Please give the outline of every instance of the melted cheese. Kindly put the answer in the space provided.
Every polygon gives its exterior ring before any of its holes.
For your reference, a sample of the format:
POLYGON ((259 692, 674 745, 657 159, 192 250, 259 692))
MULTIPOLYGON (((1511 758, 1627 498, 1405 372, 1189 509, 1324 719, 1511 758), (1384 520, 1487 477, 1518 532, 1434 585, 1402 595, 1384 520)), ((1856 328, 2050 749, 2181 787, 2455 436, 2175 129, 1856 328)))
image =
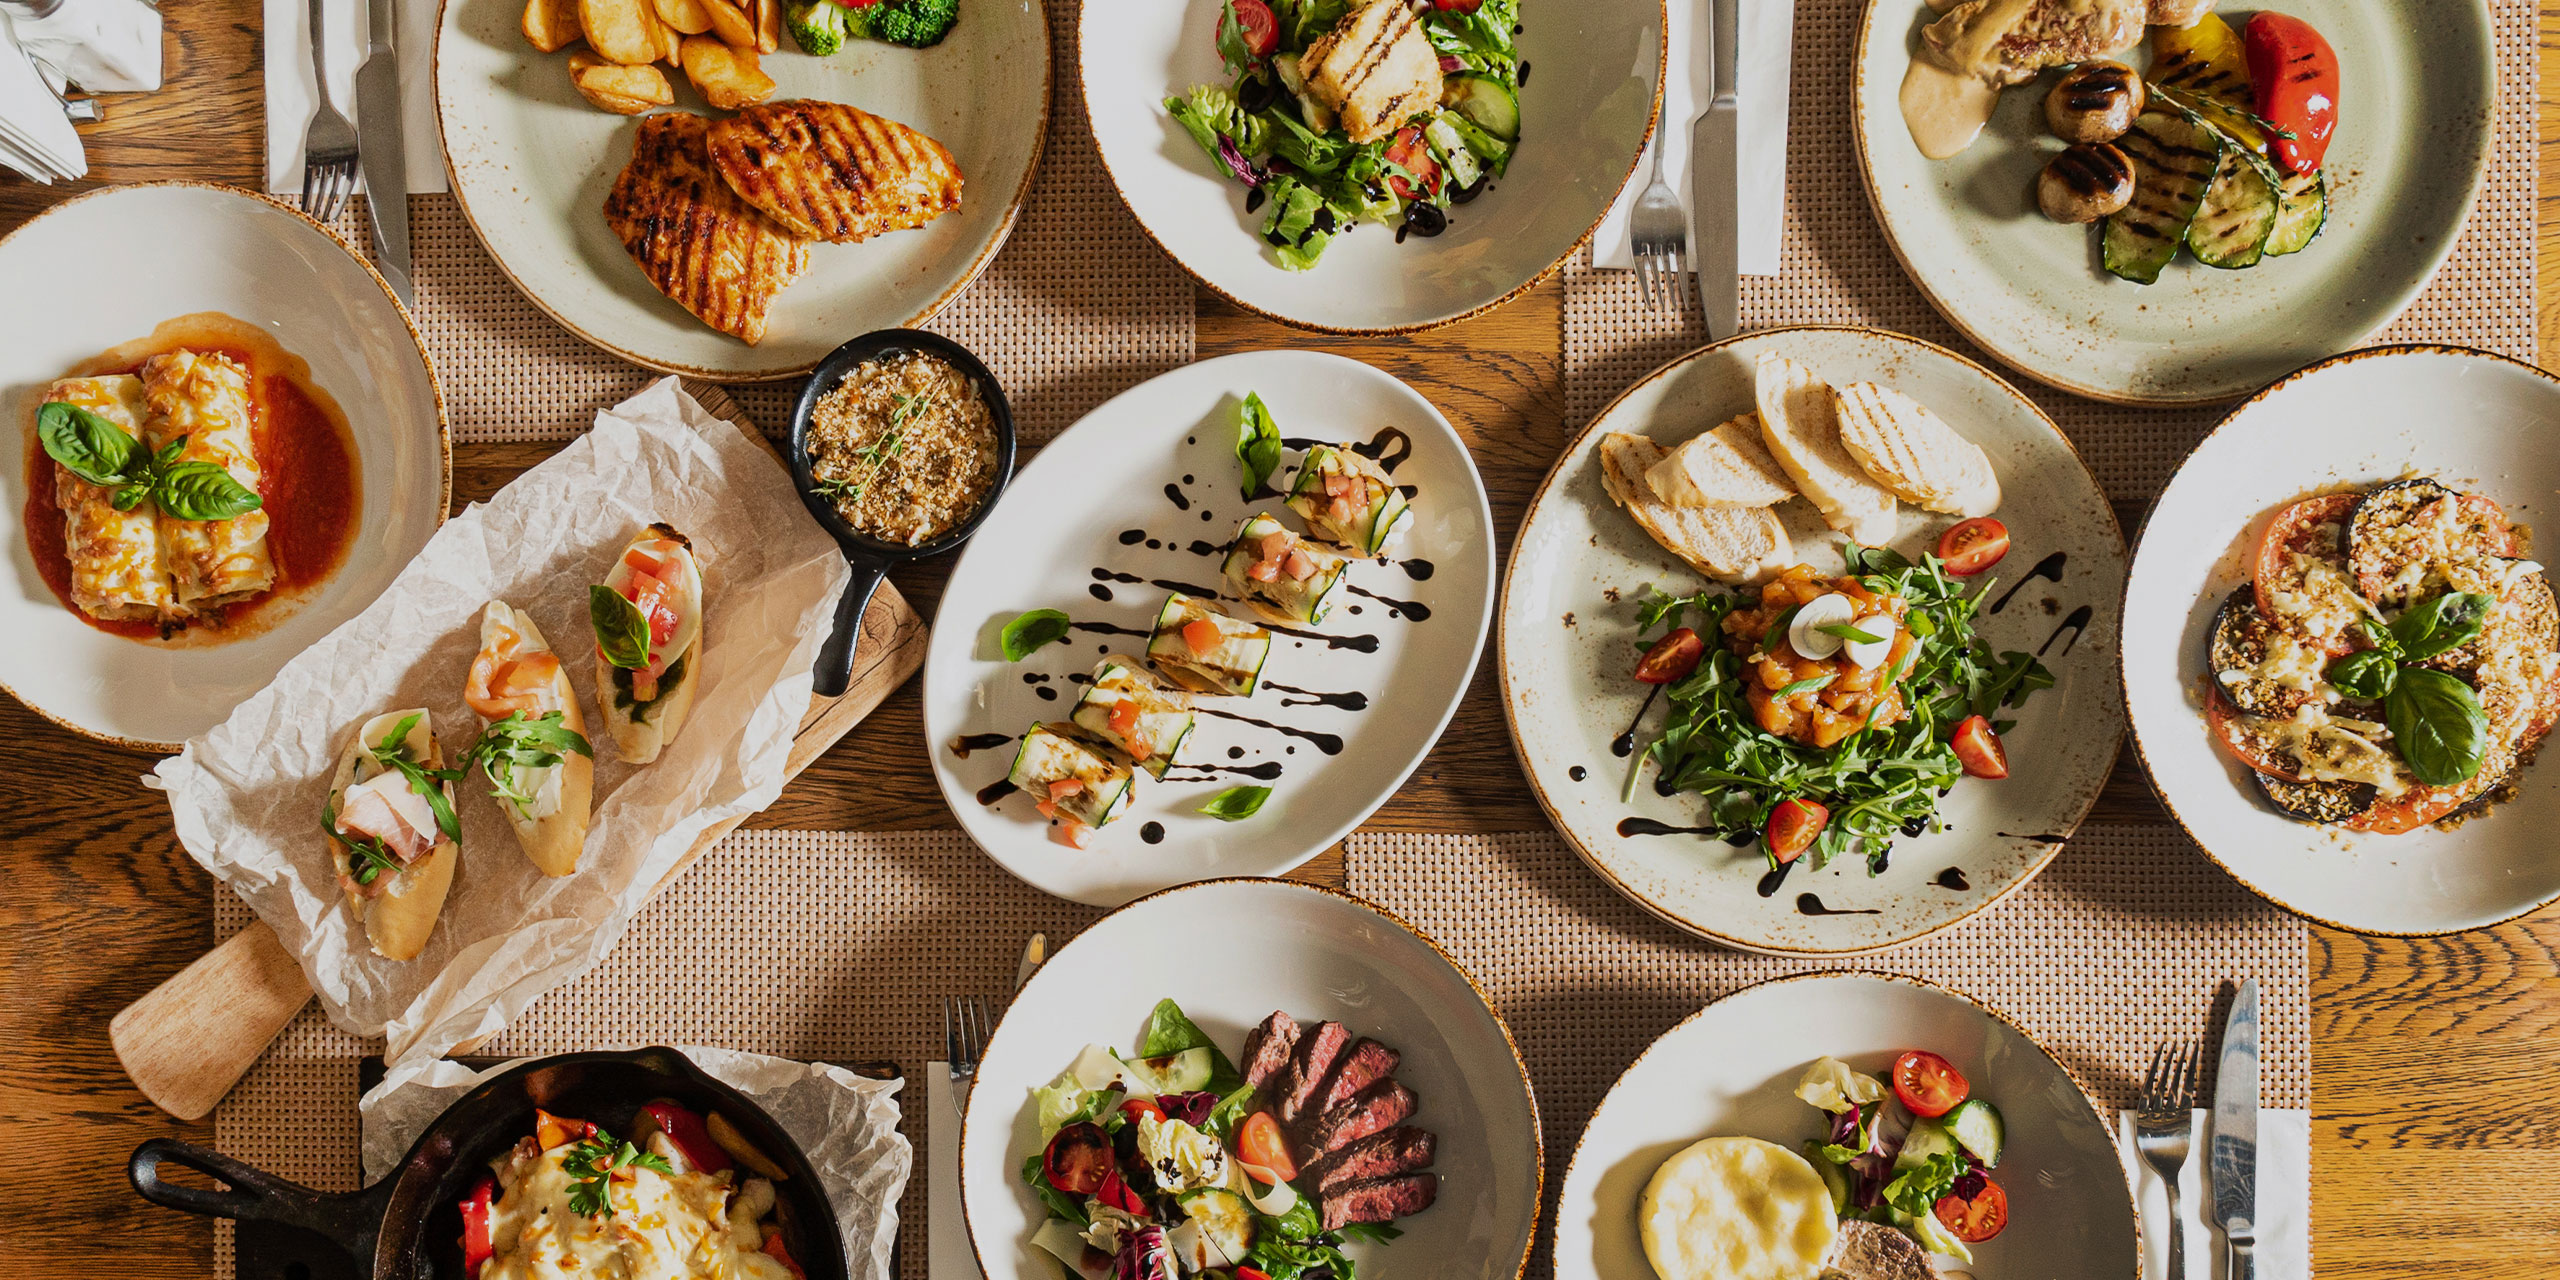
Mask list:
POLYGON ((490 1216, 495 1254, 482 1270, 478 1280, 791 1280, 780 1261, 757 1251, 763 1236, 754 1210, 759 1199, 770 1207, 769 1187, 761 1197, 739 1192, 727 1173, 684 1172, 669 1176, 638 1167, 617 1172, 607 1192, 615 1213, 590 1218, 570 1208, 574 1181, 560 1166, 573 1147, 562 1146, 501 1173, 504 1189, 490 1216))

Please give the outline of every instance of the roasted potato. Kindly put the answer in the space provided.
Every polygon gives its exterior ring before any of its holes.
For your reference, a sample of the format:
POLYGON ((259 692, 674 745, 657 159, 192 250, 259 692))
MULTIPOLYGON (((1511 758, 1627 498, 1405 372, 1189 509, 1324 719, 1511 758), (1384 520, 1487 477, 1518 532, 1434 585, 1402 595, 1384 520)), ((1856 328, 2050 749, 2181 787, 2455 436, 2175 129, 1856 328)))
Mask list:
POLYGON ((569 64, 572 82, 582 97, 600 109, 622 115, 638 115, 654 107, 672 105, 673 89, 663 72, 653 65, 626 66, 610 63, 586 49, 571 53, 569 64))
POLYGON ((782 25, 781 18, 781 0, 751 0, 756 26, 755 49, 759 55, 775 53, 779 46, 782 25))
POLYGON ((755 20, 741 4, 752 4, 753 0, 702 0, 710 21, 709 31, 722 42, 734 48, 751 49, 756 45, 757 33, 755 20))
POLYGON ((704 36, 687 36, 682 43, 682 65, 688 77, 710 106, 731 111, 764 102, 776 92, 776 83, 760 69, 758 55, 750 48, 733 48, 719 40, 704 36))
POLYGON ((542 53, 553 53, 581 40, 581 28, 575 0, 527 0, 521 24, 522 33, 530 44, 542 53))
POLYGON ((662 55, 660 25, 646 0, 575 0, 578 22, 588 44, 606 61, 623 65, 640 65, 657 61, 662 55))
POLYGON ((710 30, 711 19, 705 0, 654 0, 655 11, 665 24, 684 35, 701 34, 710 30))
POLYGON ((660 54, 657 60, 665 62, 670 68, 680 67, 681 42, 686 36, 659 17, 652 8, 650 12, 650 22, 659 39, 660 54))

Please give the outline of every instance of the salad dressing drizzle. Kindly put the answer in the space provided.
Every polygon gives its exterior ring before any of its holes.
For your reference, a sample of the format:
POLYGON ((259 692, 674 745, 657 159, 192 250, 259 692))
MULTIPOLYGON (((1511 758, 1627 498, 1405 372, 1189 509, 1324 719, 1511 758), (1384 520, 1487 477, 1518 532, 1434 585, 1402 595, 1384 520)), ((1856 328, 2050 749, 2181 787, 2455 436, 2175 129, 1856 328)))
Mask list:
POLYGON ((2068 560, 2067 552, 2056 551, 2039 560, 2030 570, 1995 601, 1988 612, 1995 614, 2002 612, 2014 596, 2028 584, 2040 578, 2048 579, 2059 585, 2068 560))
POLYGON ((2065 617, 2037 650, 2039 657, 2067 632, 2070 638, 2064 642, 2060 656, 2066 656, 2085 632, 2086 627, 2093 617, 2093 606, 2084 604, 2075 608, 2065 617))
POLYGON ((1283 706, 1325 706, 1350 711, 1362 711, 1367 709, 1369 704, 1368 696, 1362 692, 1326 693, 1283 684, 1266 679, 1261 682, 1262 687, 1300 695, 1298 699, 1282 698, 1279 704, 1283 706))
POLYGON ((1252 725, 1306 741, 1328 756, 1339 755, 1344 749, 1344 740, 1338 735, 1301 729, 1235 713, 1212 707, 1196 707, 1197 713, 1252 725))
POLYGON ((1636 731, 1644 717, 1666 685, 1653 685, 1644 702, 1623 733, 1611 742, 1611 752, 1619 758, 1626 758, 1634 753, 1636 731))
POLYGON ((1880 914, 1879 909, 1848 909, 1828 907, 1815 893, 1808 892, 1797 895, 1796 908, 1799 914, 1810 916, 1823 916, 1880 914))
POLYGON ((1428 621, 1432 614, 1431 608, 1417 601, 1402 600, 1382 595, 1352 583, 1346 583, 1343 588, 1353 594, 1377 601, 1388 606, 1391 612, 1390 616, 1399 617, 1416 622, 1428 621))

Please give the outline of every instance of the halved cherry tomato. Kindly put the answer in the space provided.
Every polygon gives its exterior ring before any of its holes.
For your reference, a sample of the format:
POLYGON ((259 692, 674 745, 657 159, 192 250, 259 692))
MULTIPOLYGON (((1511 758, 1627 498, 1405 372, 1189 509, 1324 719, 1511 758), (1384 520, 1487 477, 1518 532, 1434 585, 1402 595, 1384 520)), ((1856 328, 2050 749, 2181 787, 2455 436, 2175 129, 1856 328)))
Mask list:
POLYGON ((2289 172, 2299 174, 2319 171, 2337 122, 2340 74, 2336 53, 2316 29, 2299 18, 2264 10, 2252 15, 2243 32, 2251 84, 2255 87, 2258 114, 2295 136, 2271 138, 2275 159, 2289 172))
POLYGON ((1969 1084, 1963 1075, 1943 1057, 1926 1051, 1910 1050, 1900 1055, 1893 1064, 1891 1079, 1894 1093, 1903 1106, 1917 1116, 1932 1118, 1943 1116, 1969 1097, 1969 1084))
POLYGON ((466 1275, 477 1278, 482 1266, 495 1254, 490 1222, 495 1194, 494 1178, 484 1174, 466 1195, 460 1206, 463 1228, 461 1243, 466 1275))
MULTIPOLYGON (((1258 1111, 1248 1118, 1239 1131, 1237 1139, 1239 1154, 1245 1163, 1276 1174, 1283 1181, 1297 1177, 1297 1169, 1279 1125, 1269 1112, 1258 1111)), ((1271 1181, 1248 1168, 1248 1174, 1267 1184, 1271 1181)))
POLYGON ((1130 1122, 1134 1123, 1143 1116, 1152 1116, 1161 1123, 1167 1117, 1162 1108, 1152 1099, 1131 1098, 1123 1100, 1118 1109, 1130 1122))
POLYGON ((782 1264, 796 1280, 805 1280, 806 1272, 789 1253, 780 1232, 774 1229, 765 1235, 759 1250, 782 1264))
POLYGON ((1074 1195, 1091 1195, 1101 1188, 1106 1177, 1114 1172, 1114 1153, 1111 1140, 1098 1125, 1087 1121, 1063 1127, 1052 1139, 1043 1156, 1043 1174, 1053 1188, 1074 1195))
POLYGON ((1269 1274, 1248 1266, 1238 1266, 1235 1270, 1236 1280, 1270 1280, 1269 1274))
POLYGON ((2009 552, 2011 539, 2004 524, 1993 517, 1975 517, 1959 522, 1942 533, 1934 551, 1949 573, 1959 576, 1976 575, 1994 566, 2009 552))
POLYGON ((1814 842, 1831 816, 1826 806, 1802 798, 1792 798, 1776 804, 1767 820, 1764 837, 1770 852, 1779 864, 1791 862, 1804 853, 1814 842))
POLYGON ((1968 1200, 1951 1195, 1939 1199, 1933 1207, 1934 1216, 1956 1236, 1967 1243, 1981 1243, 1999 1235, 2009 1221, 2006 1193, 1994 1182, 1984 1177, 1982 1190, 1968 1200))
POLYGON ((2252 587, 2258 611, 2274 625, 2283 617, 2272 605, 2273 593, 2288 574, 2293 556, 2298 552, 2342 558, 2344 550, 2335 532, 2324 532, 2326 526, 2346 524, 2358 499, 2354 494, 2330 494, 2297 502, 2276 513, 2261 536, 2252 570, 2252 587))
POLYGON ((1671 632, 1655 642, 1639 660, 1635 673, 1636 680, 1650 684, 1668 684, 1684 679, 1694 672, 1704 655, 1705 642, 1693 629, 1682 627, 1671 632))
POLYGON ((1392 173, 1388 178, 1389 188, 1401 199, 1411 200, 1437 194, 1442 184, 1442 171, 1418 126, 1408 126, 1394 135, 1384 153, 1387 161, 1402 168, 1413 175, 1413 182, 1392 173))
POLYGON ((702 1117, 694 1112, 672 1101, 661 1099, 644 1104, 640 1111, 663 1132, 695 1169, 707 1172, 718 1172, 732 1167, 732 1159, 712 1138, 702 1117))
POLYGON ((1968 776, 1986 779, 2002 779, 2008 777, 2005 750, 1997 734, 1985 716, 1973 715, 1960 722, 1952 733, 1950 743, 1968 776))
MULTIPOLYGON (((1279 39, 1277 20, 1266 0, 1230 0, 1230 7, 1241 32, 1246 49, 1256 58, 1268 57, 1277 50, 1279 39)), ((1227 20, 1222 15, 1221 24, 1227 20)))

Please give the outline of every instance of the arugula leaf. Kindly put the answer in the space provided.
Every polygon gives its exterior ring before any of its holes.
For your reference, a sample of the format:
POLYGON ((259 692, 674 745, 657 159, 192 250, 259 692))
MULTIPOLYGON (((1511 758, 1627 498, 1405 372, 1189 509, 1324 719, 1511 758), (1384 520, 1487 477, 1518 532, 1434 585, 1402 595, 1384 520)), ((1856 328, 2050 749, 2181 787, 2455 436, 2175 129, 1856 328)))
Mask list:
POLYGON ((134 438, 112 422, 87 409, 61 402, 47 402, 37 411, 37 427, 40 444, 55 463, 94 485, 113 485, 125 479, 140 448, 134 438))
POLYGON ((371 837, 351 837, 337 828, 334 799, 325 802, 321 825, 325 835, 346 851, 348 876, 359 886, 369 886, 384 873, 396 874, 401 868, 400 862, 379 839, 371 837))
POLYGON ((1229 822, 1240 821, 1256 814, 1273 792, 1271 786, 1247 785, 1230 788, 1220 793, 1198 808, 1197 812, 1229 822))
POLYGON ((563 711, 550 711, 529 720, 518 710, 487 726, 465 754, 462 768, 465 773, 473 761, 481 764, 493 786, 493 795, 524 809, 535 803, 530 789, 520 784, 514 772, 520 768, 547 768, 560 764, 568 753, 592 757, 591 745, 581 734, 566 727, 563 711))
POLYGON ((662 1156, 644 1152, 627 1140, 618 1142, 602 1128, 591 1128, 590 1135, 572 1147, 562 1160, 561 1169, 573 1179, 570 1201, 571 1211, 590 1217, 611 1217, 616 1211, 607 1193, 612 1172, 620 1168, 643 1168, 672 1176, 671 1164, 662 1156))
POLYGON ((442 784, 463 777, 465 770, 460 768, 432 769, 408 756, 406 740, 421 718, 421 713, 412 713, 401 721, 376 744, 369 749, 370 756, 378 765, 402 773, 410 790, 423 798, 432 812, 439 831, 447 838, 458 842, 460 837, 458 819, 442 784))
POLYGON ((1261 495, 1280 463, 1282 448, 1280 433, 1267 407, 1257 393, 1248 393, 1240 410, 1235 451, 1241 469, 1243 498, 1249 502, 1261 495))
POLYGON ((593 584, 590 589, 590 620, 600 653, 611 666, 631 670, 645 669, 650 659, 651 631, 647 620, 636 605, 605 584, 593 584))
POLYGON ((1256 62, 1242 28, 1242 24, 1232 0, 1223 0, 1215 38, 1216 48, 1229 74, 1239 74, 1256 62))
POLYGON ((2410 666, 2401 669, 2395 686, 2384 702, 2385 719, 2402 757, 2419 781, 2433 787, 2453 786, 2474 778, 2482 768, 2488 744, 2486 716, 2475 692, 2458 677, 2430 668, 2410 666))
POLYGON ((1056 609, 1036 609, 1018 615, 1003 627, 1000 637, 1001 648, 1006 660, 1018 662, 1043 647, 1066 637, 1072 625, 1068 615, 1056 609))

